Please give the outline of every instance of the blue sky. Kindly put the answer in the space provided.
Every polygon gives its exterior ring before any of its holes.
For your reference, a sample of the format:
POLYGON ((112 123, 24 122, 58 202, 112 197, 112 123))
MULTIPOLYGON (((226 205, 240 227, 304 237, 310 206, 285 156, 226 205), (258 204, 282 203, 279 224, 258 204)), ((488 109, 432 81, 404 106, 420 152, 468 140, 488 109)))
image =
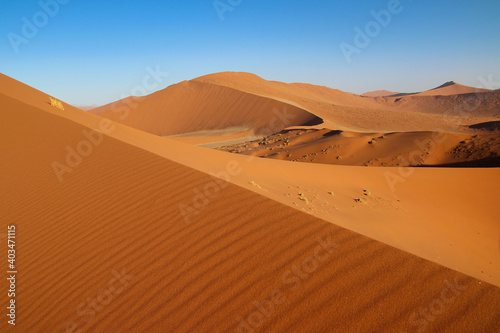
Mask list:
POLYGON ((58 0, 36 1, 0 1, 0 72, 19 80, 74 105, 104 104, 130 94, 148 74, 147 68, 158 68, 170 74, 155 89, 160 89, 177 82, 220 71, 242 71, 254 73, 266 79, 288 82, 306 82, 358 93, 380 89, 405 92, 426 90, 450 80, 473 86, 482 86, 478 78, 492 76, 495 82, 500 80, 500 0, 473 1, 455 0, 428 1, 420 0, 381 1, 377 0, 320 1, 218 0, 220 11, 216 10, 213 0, 119 0, 58 0), (368 45, 355 44, 356 26, 365 34, 367 25, 371 27, 368 45), (390 22, 383 26, 372 17, 371 12, 390 12, 390 22), (352 53, 348 62, 341 48, 341 42, 357 48, 357 53, 352 53), (35 25, 36 32, 25 27, 26 23, 35 25), (44 11, 42 4, 47 4, 49 9, 44 11))

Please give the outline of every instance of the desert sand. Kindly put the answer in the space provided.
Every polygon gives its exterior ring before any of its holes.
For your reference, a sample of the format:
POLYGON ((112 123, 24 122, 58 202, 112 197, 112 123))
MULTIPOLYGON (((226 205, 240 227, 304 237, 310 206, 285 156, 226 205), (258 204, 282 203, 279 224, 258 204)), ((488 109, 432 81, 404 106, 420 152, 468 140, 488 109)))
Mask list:
POLYGON ((365 132, 428 131, 467 132, 471 125, 497 120, 500 106, 500 91, 487 91, 474 94, 464 94, 445 96, 413 96, 368 98, 325 87, 299 83, 288 84, 274 81, 267 81, 253 74, 234 72, 225 72, 205 76, 189 81, 185 81, 131 102, 127 99, 108 104, 90 111, 112 120, 153 134, 165 136, 211 129, 223 129, 228 127, 245 125, 259 133, 271 134, 290 126, 310 125, 324 123, 325 127, 337 130, 365 132))
POLYGON ((401 93, 384 90, 375 90, 377 91, 372 91, 361 94, 361 96, 368 97, 384 97, 388 96, 397 95, 401 93))
MULTIPOLYGON (((441 96, 363 97, 324 87, 268 81, 247 73, 220 73, 180 83, 147 96, 119 101, 87 112, 63 102, 64 110, 50 105, 49 95, 0 74, 1 163, 0 167, 2 226, 16 224, 19 262, 18 331, 25 332, 380 332, 385 331, 494 332, 500 325, 500 233, 498 195, 499 168, 448 168, 449 150, 457 155, 497 153, 497 131, 470 128, 476 124, 495 121, 498 115, 499 92, 441 96), (274 136, 295 133, 289 144, 298 156, 339 144, 345 165, 256 157, 260 154, 230 153, 197 145, 239 138, 248 135, 274 136), (421 168, 381 164, 410 152, 416 139, 436 146, 421 168), (444 114, 451 107, 471 98, 479 105, 472 115, 444 114), (364 166, 365 160, 378 158, 376 166, 364 166), (229 128, 244 128, 241 132, 223 132, 229 128)), ((431 150, 424 144, 422 155, 431 150)), ((269 144, 283 146, 284 140, 269 144)), ((2 332, 8 323, 0 322, 2 332)))
MULTIPOLYGON (((246 155, 293 161, 342 165, 407 167, 412 166, 500 166, 500 139, 498 134, 464 134, 429 132, 370 133, 346 132, 324 129, 300 128, 294 127, 272 135, 247 142, 227 145, 223 142, 219 142, 217 149, 246 155)), ((183 142, 198 143, 193 137, 183 142)))
POLYGON ((430 90, 419 93, 415 95, 422 96, 445 96, 463 94, 468 94, 481 93, 490 92, 489 90, 470 87, 468 86, 462 85, 453 81, 449 81, 440 86, 430 90))

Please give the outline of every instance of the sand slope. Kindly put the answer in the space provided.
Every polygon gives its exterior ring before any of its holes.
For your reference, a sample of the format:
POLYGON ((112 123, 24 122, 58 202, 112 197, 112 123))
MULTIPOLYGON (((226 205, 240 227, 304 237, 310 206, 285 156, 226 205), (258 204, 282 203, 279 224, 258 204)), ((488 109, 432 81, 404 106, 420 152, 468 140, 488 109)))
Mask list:
MULTIPOLYGON (((234 153, 297 162, 304 162, 343 165, 372 166, 479 166, 500 166, 500 136, 496 134, 487 134, 475 135, 427 132, 381 133, 359 133, 336 131, 328 129, 314 128, 302 128, 294 127, 260 139, 232 144, 220 143, 217 149, 234 153)), ((186 140, 182 142, 194 142, 186 140)))
POLYGON ((462 94, 484 93, 488 92, 492 92, 491 90, 485 89, 476 88, 462 85, 453 81, 449 81, 438 87, 433 89, 416 94, 416 95, 421 96, 435 96, 440 95, 444 96, 462 94))
POLYGON ((279 82, 267 81, 254 75, 246 73, 224 72, 201 77, 193 80, 207 83, 221 85, 250 92, 256 94, 274 97, 293 102, 322 118, 331 129, 363 131, 420 131, 424 130, 461 131, 460 125, 468 125, 496 119, 500 111, 500 91, 486 92, 469 95, 435 96, 413 96, 368 98, 325 87, 303 84, 287 84, 279 82))
POLYGON ((235 160, 242 166, 244 173, 237 177, 231 177, 231 182, 308 213, 409 252, 500 286, 500 225, 497 218, 500 213, 500 208, 494 204, 498 185, 496 181, 500 176, 500 168, 479 169, 441 168, 376 167, 372 168, 304 163, 292 163, 285 161, 267 159, 210 150, 190 145, 165 141, 165 156, 202 171, 217 173, 224 169, 229 161, 235 160), (364 188, 370 190, 373 196, 366 197, 363 193, 364 188), (360 197, 367 201, 367 205, 354 202, 360 197), (300 192, 308 199, 307 203, 300 199, 300 192), (205 163, 199 164, 200 158, 205 163))
POLYGON ((255 132, 266 131, 274 118, 272 133, 283 129, 277 112, 286 112, 297 117, 290 116, 288 126, 299 125, 322 118, 327 128, 354 131, 417 131, 422 130, 433 131, 440 130, 457 132, 470 131, 468 126, 495 120, 500 108, 500 92, 482 93, 470 95, 385 97, 368 98, 325 87, 299 83, 288 84, 265 80, 253 74, 234 72, 223 72, 200 77, 190 81, 185 81, 144 97, 138 98, 128 98, 92 110, 91 112, 132 127, 158 135, 172 135, 205 130, 213 130, 243 126, 255 132))
MULTIPOLYGON (((218 182, 208 175, 158 155, 175 155, 180 160, 198 161, 198 166, 210 169, 217 163, 227 164, 220 156, 230 155, 148 135, 119 125, 96 145, 60 183, 52 169, 53 161, 65 162, 67 147, 81 147, 87 131, 99 124, 99 118, 80 110, 59 111, 35 106, 38 92, 33 92, 24 103, 9 94, 0 94, 1 154, 5 162, 0 165, 2 228, 11 223, 17 224, 19 279, 17 330, 21 332, 126 332, 259 331, 283 332, 374 331, 413 331, 422 327, 432 331, 466 332, 471 331, 491 332, 499 325, 499 288, 347 230, 235 185, 218 182), (197 190, 204 191, 208 183, 214 196, 186 224, 178 204, 192 205, 197 190), (204 155, 178 154, 186 149, 203 152, 214 159, 200 163, 204 155)), ((261 181, 266 180, 258 161, 232 180, 248 183, 246 177, 262 174, 261 181)), ((348 180, 345 175, 338 183, 341 189, 348 180)), ((269 172, 276 185, 282 181, 269 172)), ((1 331, 7 330, 5 320, 0 323, 1 331)), ((449 177, 456 178, 461 174, 451 173, 449 177)))
POLYGON ((375 90, 377 91, 372 91, 361 94, 361 96, 368 97, 382 97, 394 95, 398 94, 400 93, 384 90, 375 90))
POLYGON ((255 132, 273 132, 277 129, 281 130, 287 126, 306 124, 316 119, 320 122, 318 118, 305 110, 289 104, 225 87, 211 85, 190 81, 184 81, 163 90, 135 100, 130 103, 130 99, 121 102, 109 104, 93 110, 94 114, 99 114, 104 117, 147 132, 163 136, 206 130, 213 130, 236 126, 244 126, 255 132))

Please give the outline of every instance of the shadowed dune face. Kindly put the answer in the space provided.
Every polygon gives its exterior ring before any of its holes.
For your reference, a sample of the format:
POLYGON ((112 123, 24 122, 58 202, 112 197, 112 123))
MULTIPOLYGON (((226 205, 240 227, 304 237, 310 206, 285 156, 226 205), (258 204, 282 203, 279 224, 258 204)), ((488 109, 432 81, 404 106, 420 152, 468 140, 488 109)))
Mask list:
MULTIPOLYGON (((396 93, 384 95, 390 97, 416 96, 447 96, 463 94, 473 94, 486 93, 493 92, 493 90, 477 88, 467 86, 459 84, 453 81, 449 81, 435 88, 425 91, 421 92, 409 93, 396 93)), ((376 95, 371 97, 377 97, 376 95)), ((377 93, 376 91, 372 93, 377 93)), ((371 92, 367 94, 372 94, 371 92)), ((382 94, 378 96, 383 96, 382 94)))
POLYGON ((129 98, 122 102, 114 103, 95 109, 91 112, 112 120, 156 135, 165 136, 207 130, 216 130, 231 127, 243 126, 255 133, 260 133, 267 135, 283 129, 288 126, 303 125, 310 123, 322 123, 321 119, 307 111, 289 103, 251 94, 246 92, 230 88, 193 81, 185 81, 139 99, 129 98))
POLYGON ((465 94, 480 93, 493 92, 490 90, 471 87, 459 84, 453 81, 449 81, 438 87, 427 91, 422 92, 417 94, 419 96, 435 96, 440 95, 445 96, 452 95, 465 94))
MULTIPOLYGON (((19 249, 18 259, 24 268, 20 274, 22 281, 17 299, 21 327, 30 332, 147 332, 240 331, 308 332, 345 331, 404 331, 421 329, 488 332, 498 328, 500 289, 475 279, 326 222, 234 185, 217 181, 212 177, 106 135, 61 183, 50 168, 53 161, 63 161, 66 157, 65 145, 78 146, 87 127, 65 118, 56 112, 40 109, 1 94, 0 121, 8 125, 0 133, 2 159, 9 162, 0 164, 0 180, 4 189, 0 194, 4 221, 16 221, 19 249), (208 184, 217 184, 220 190, 215 198, 186 223, 177 205, 193 202, 195 188, 204 190, 208 184)), ((87 114, 79 113, 75 118, 93 117, 87 114)), ((0 328, 6 330, 6 321, 1 321, 0 328)), ((67 115, 74 112, 66 108, 67 115)))
POLYGON ((485 131, 498 132, 500 132, 500 121, 490 121, 492 122, 488 122, 470 125, 470 128, 477 129, 485 131))
POLYGON ((450 128, 456 130, 456 127, 450 127, 450 123, 469 125, 475 123, 477 119, 487 119, 492 120, 497 118, 500 114, 500 91, 488 92, 470 93, 446 96, 438 95, 414 95, 396 98, 392 97, 383 97, 375 99, 383 105, 392 103, 395 108, 407 109, 408 111, 428 114, 432 114, 440 116, 434 129, 440 126, 444 129, 450 128))
POLYGON ((492 93, 481 93, 446 96, 425 96, 384 97, 368 98, 325 87, 299 83, 288 84, 265 80, 253 74, 244 73, 225 72, 205 76, 189 81, 185 81, 144 97, 136 98, 129 98, 94 109, 91 112, 120 123, 157 135, 167 136, 206 130, 216 130, 231 127, 243 127, 256 133, 264 132, 268 135, 293 125, 316 124, 323 122, 330 128, 351 131, 445 131, 459 132, 466 131, 466 126, 476 123, 491 121, 497 116, 500 104, 500 92, 492 93), (286 126, 282 126, 284 113, 291 114, 286 126), (270 126, 277 113, 282 114, 270 126))
MULTIPOLYGON (((500 92, 479 89, 462 86, 468 94, 444 96, 409 95, 400 97, 384 97, 368 98, 340 91, 335 89, 307 84, 287 84, 279 82, 267 81, 257 76, 246 73, 239 73, 228 72, 208 75, 195 79, 197 81, 221 85, 250 92, 255 94, 272 96, 292 101, 323 119, 333 129, 364 131, 432 131, 436 130, 458 132, 465 131, 460 125, 468 125, 494 119, 499 114, 500 104, 500 92)), ((444 89, 452 89, 452 86, 444 89)))

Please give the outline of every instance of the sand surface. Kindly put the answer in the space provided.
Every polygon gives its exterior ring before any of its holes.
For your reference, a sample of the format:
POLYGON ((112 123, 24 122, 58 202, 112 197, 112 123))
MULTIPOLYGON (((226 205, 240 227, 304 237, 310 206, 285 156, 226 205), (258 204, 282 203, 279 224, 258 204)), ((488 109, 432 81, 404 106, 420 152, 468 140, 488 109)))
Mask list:
POLYGON ((431 132, 374 133, 343 132, 328 129, 312 128, 305 128, 290 128, 266 137, 237 143, 221 142, 214 144, 220 150, 252 156, 291 161, 342 165, 407 167, 408 166, 476 166, 500 166, 500 134, 462 134, 431 132))
MULTIPOLYGON (((388 331, 493 332, 500 326, 500 252, 497 196, 499 169, 421 168, 408 175, 398 168, 376 168, 288 162, 227 153, 165 138, 120 124, 65 104, 63 110, 50 106, 48 95, 5 76, 0 76, 1 162, 0 166, 2 229, 14 223, 17 230, 19 277, 17 332, 252 332, 345 332, 388 331), (57 177, 53 163, 70 164, 71 171, 57 177), (404 179, 391 185, 387 180, 387 171, 404 179), (68 158, 68 151, 80 149, 84 156, 68 158), (107 133, 101 137, 94 129, 107 133), (355 202, 362 197, 367 203, 355 202)), ((204 103, 212 105, 205 119, 197 122, 194 112, 183 121, 180 113, 175 116, 183 133, 204 130, 209 118, 219 117, 225 127, 242 126, 226 115, 217 115, 214 105, 227 105, 223 94, 213 96, 213 89, 194 83, 180 88, 198 89, 204 103)), ((264 110, 282 105, 282 101, 255 94, 232 91, 240 109, 253 128, 266 128, 272 119, 264 110), (255 116, 250 110, 263 110, 255 116)), ((158 127, 130 111, 130 121, 161 133, 177 134, 175 128, 158 127)), ((286 106, 297 114, 297 125, 314 117, 307 108, 286 106)), ((324 90, 295 84, 303 94, 314 95, 317 102, 324 90)), ((0 322, 0 331, 6 330, 6 320, 0 322)))
POLYGON ((324 122, 326 127, 339 130, 368 132, 429 131, 468 132, 468 126, 498 119, 500 104, 500 91, 481 91, 475 94, 466 94, 446 96, 426 96, 412 95, 400 97, 386 97, 368 98, 325 87, 299 83, 288 84, 265 80, 253 74, 234 72, 225 72, 205 76, 189 81, 182 82, 147 96, 135 99, 129 98, 94 109, 91 111, 111 120, 154 134, 166 136, 205 130, 218 130, 236 126, 246 126, 256 133, 264 133, 268 135, 290 126, 319 123, 324 122))
POLYGON ((368 97, 382 97, 394 95, 400 94, 400 93, 384 90, 378 90, 374 91, 368 92, 362 94, 361 96, 368 97))

